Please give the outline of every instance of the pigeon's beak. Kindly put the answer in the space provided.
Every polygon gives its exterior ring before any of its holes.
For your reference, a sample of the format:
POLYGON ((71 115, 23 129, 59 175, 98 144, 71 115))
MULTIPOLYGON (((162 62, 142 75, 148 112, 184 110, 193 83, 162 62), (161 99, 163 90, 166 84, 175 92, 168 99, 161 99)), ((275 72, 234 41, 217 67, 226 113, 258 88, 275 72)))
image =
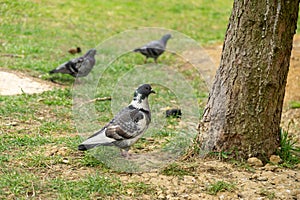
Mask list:
POLYGON ((152 93, 156 94, 156 93, 153 89, 152 91, 151 89, 150 94, 152 93))

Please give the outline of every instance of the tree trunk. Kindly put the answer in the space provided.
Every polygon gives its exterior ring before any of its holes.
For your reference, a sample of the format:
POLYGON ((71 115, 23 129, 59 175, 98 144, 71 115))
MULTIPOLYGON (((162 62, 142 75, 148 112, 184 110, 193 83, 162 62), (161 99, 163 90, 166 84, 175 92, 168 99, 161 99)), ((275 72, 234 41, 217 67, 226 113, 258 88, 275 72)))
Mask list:
POLYGON ((297 22, 299 4, 299 0, 235 0, 224 42, 220 66, 217 72, 215 79, 204 113, 200 127, 200 133, 198 138, 203 151, 232 152, 238 159, 246 159, 253 156, 266 160, 279 147, 280 122, 282 109, 293 39, 295 33, 297 22))

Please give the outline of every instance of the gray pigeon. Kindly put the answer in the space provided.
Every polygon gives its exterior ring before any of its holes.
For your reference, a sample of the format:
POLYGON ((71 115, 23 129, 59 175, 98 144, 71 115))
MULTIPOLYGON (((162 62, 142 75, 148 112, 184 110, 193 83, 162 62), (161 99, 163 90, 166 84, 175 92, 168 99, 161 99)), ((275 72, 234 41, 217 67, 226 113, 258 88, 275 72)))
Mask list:
POLYGON ((88 75, 94 66, 95 64, 95 58, 96 50, 94 49, 90 49, 84 56, 77 58, 75 58, 71 60, 66 62, 59 66, 55 69, 49 72, 50 74, 57 73, 69 74, 74 77, 83 77, 88 75))
POLYGON ((148 97, 151 93, 155 93, 149 84, 143 84, 135 91, 133 99, 129 105, 121 110, 112 120, 101 129, 95 133, 78 146, 78 150, 84 151, 101 145, 104 146, 110 146, 114 145, 120 148, 122 156, 127 157, 129 156, 128 152, 131 146, 141 137, 148 127, 151 120, 151 115, 148 101, 148 97))
POLYGON ((134 48, 134 52, 139 52, 145 56, 146 56, 145 60, 145 64, 148 58, 154 58, 155 63, 157 63, 157 60, 158 58, 165 50, 167 42, 171 37, 171 34, 166 34, 159 40, 152 41, 145 45, 145 46, 135 49, 134 48))

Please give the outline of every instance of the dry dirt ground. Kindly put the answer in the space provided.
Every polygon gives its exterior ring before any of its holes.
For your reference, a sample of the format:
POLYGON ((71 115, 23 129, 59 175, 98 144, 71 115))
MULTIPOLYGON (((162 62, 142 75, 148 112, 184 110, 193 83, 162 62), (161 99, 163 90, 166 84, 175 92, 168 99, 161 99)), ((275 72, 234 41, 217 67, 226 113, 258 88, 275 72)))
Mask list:
POLYGON ((0 95, 15 95, 24 93, 28 94, 39 93, 53 89, 55 86, 55 84, 36 78, 30 77, 23 73, 14 71, 13 72, 9 70, 0 69, 0 95))
MULTIPOLYGON (((153 195, 140 195, 138 199, 236 199, 300 199, 300 165, 293 169, 289 169, 270 164, 260 167, 242 167, 237 164, 227 163, 215 160, 207 160, 199 159, 192 162, 185 162, 179 163, 180 167, 190 172, 190 175, 178 176, 167 176, 157 172, 149 172, 133 174, 117 174, 124 183, 141 181, 151 184, 154 190, 153 195), (235 184, 235 188, 231 191, 226 191, 220 192, 216 195, 207 194, 207 187, 212 184, 218 181, 222 181, 235 184)), ((282 126, 300 142, 300 109, 290 109, 288 104, 292 101, 300 101, 300 36, 295 36, 294 47, 292 54, 291 64, 287 82, 284 109, 282 117, 282 126)), ((23 74, 18 73, 12 74, 7 74, 8 71, 2 71, 0 75, 0 93, 4 95, 21 93, 19 92, 32 93, 41 92, 58 86, 56 86, 51 83, 35 79, 30 79, 23 74)), ((77 179, 85 175, 94 173, 93 169, 86 167, 75 169, 64 165, 64 172, 60 175, 77 179)), ((218 63, 222 49, 220 45, 212 47, 208 47, 207 51, 212 58, 218 63)), ((120 199, 131 199, 137 191, 128 190, 126 195, 120 199)), ((54 166, 60 168, 62 166, 54 166)))

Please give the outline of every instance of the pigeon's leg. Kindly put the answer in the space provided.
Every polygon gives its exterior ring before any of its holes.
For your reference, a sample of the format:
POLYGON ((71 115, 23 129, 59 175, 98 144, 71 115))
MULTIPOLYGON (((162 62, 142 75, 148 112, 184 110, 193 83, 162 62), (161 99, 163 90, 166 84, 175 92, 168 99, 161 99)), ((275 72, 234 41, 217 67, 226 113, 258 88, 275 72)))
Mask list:
POLYGON ((158 64, 157 62, 157 58, 154 58, 155 63, 158 64))
POLYGON ((75 77, 75 79, 74 83, 77 84, 81 84, 81 83, 80 79, 75 77))
POLYGON ((144 61, 144 64, 148 63, 147 62, 148 57, 146 57, 144 61))
POLYGON ((129 148, 125 148, 127 149, 120 149, 121 153, 121 155, 126 158, 127 158, 131 155, 128 153, 129 149, 129 148))

